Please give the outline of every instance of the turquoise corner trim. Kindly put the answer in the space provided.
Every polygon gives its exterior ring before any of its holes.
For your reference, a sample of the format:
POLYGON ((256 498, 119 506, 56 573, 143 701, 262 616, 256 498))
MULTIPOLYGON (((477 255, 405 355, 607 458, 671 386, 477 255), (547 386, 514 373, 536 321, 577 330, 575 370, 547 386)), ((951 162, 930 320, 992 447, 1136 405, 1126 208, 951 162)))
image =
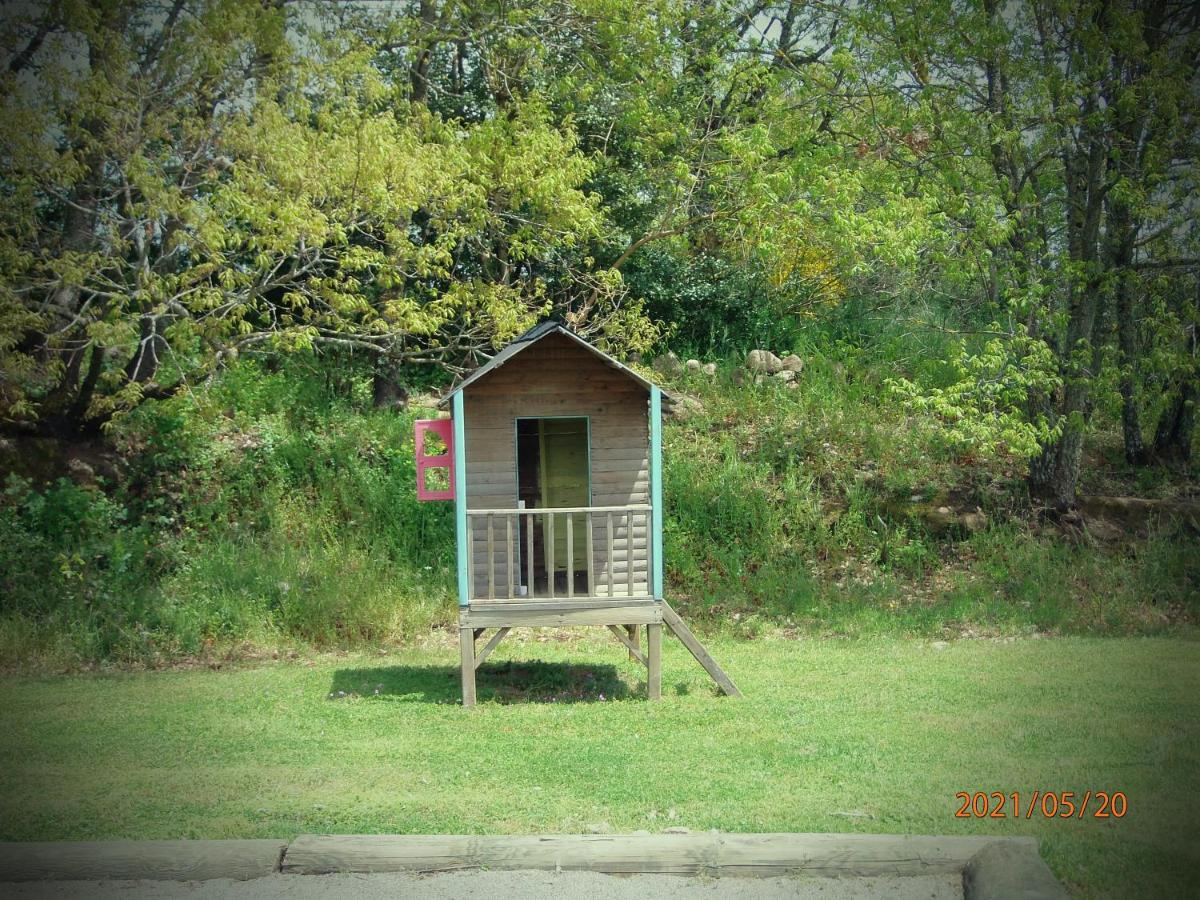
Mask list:
POLYGON ((463 394, 459 391, 453 395, 452 413, 454 426, 454 480, 456 523, 457 575, 458 601, 461 608, 469 605, 469 593, 468 570, 470 552, 467 525, 467 483, 465 459, 465 428, 463 394))
POLYGON ((652 537, 652 551, 651 555, 653 596, 657 599, 663 599, 663 523, 661 413, 661 391, 656 385, 650 388, 650 466, 652 537))

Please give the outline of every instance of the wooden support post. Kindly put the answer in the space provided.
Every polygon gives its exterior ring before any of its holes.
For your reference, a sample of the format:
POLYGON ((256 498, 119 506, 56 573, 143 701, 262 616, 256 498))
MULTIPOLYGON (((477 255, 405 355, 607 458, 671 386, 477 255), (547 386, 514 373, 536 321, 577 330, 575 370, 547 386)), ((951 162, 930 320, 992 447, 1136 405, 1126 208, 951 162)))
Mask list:
POLYGON ((659 700, 661 696, 661 648, 662 628, 661 624, 650 624, 646 626, 647 636, 647 675, 648 700, 659 700))
MULTIPOLYGON (((640 642, 639 627, 635 624, 625 626, 628 638, 631 643, 640 650, 640 642)), ((631 650, 630 657, 631 661, 636 658, 631 650)))
POLYGON ((460 645, 462 692, 462 704, 464 708, 474 706, 476 702, 475 663, 475 638, 471 628, 460 627, 460 645))

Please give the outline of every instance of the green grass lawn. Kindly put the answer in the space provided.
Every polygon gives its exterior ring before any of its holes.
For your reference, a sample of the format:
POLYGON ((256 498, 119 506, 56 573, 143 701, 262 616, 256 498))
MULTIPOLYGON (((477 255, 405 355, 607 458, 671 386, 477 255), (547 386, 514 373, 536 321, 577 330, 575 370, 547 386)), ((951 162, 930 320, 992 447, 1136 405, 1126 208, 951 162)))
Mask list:
POLYGON ((541 631, 542 641, 511 636, 481 671, 479 709, 459 709, 455 651, 448 644, 368 655, 326 656, 231 669, 0 679, 0 838, 14 839, 285 837, 304 832, 575 832, 602 822, 616 830, 840 831, 1034 835, 1057 876, 1085 895, 1177 896, 1195 889, 1200 878, 1197 803, 1200 796, 1200 643, 1186 638, 1035 639, 957 642, 940 649, 924 641, 889 639, 851 641, 715 640, 709 646, 747 695, 740 701, 717 698, 703 673, 673 639, 665 642, 663 702, 647 704, 637 669, 616 642, 593 636, 563 640, 541 631), (1122 820, 956 819, 956 791, 1121 790, 1129 799, 1122 820))

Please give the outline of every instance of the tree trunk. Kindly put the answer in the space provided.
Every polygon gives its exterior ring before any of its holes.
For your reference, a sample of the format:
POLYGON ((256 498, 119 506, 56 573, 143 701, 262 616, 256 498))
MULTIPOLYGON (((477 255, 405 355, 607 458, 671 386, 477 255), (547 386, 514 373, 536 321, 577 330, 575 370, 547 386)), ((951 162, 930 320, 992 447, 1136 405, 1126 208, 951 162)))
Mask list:
POLYGON ((1190 462, 1195 422, 1195 406, 1200 397, 1200 373, 1195 365, 1200 342, 1200 322, 1190 322, 1186 329, 1186 338, 1191 351, 1192 361, 1191 369, 1179 377, 1174 395, 1161 415, 1157 425, 1153 451, 1155 458, 1166 461, 1190 462))
POLYGON ((421 45, 410 68, 410 98, 415 103, 425 103, 428 95, 428 75, 433 50, 439 42, 435 36, 437 21, 437 8, 435 0, 420 0, 418 16, 422 29, 420 41, 421 45))
POLYGON ((1195 379, 1187 379, 1182 383, 1160 418, 1157 427, 1154 445, 1154 457, 1166 461, 1189 462, 1191 458, 1191 446, 1193 441, 1197 393, 1195 379))
POLYGON ((386 358, 380 358, 375 364, 372 376, 372 401, 374 409, 402 409, 406 406, 409 396, 407 388, 399 376, 397 368, 394 362, 386 358))
POLYGON ((1114 309, 1116 316, 1118 358, 1120 370, 1119 389, 1122 399, 1122 426, 1125 457, 1131 465, 1144 465, 1147 461, 1147 453, 1142 434, 1140 406, 1137 394, 1136 374, 1139 356, 1134 308, 1134 276, 1130 268, 1132 263, 1136 230, 1128 205, 1118 200, 1109 203, 1106 245, 1106 262, 1113 272, 1114 309))

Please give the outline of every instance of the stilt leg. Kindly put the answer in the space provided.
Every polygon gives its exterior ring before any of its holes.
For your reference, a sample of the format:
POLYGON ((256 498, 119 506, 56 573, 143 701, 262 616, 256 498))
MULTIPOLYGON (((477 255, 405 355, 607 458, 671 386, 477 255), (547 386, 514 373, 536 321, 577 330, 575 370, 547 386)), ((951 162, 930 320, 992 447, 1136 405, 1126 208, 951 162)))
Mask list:
POLYGON ((646 626, 647 638, 648 699, 657 700, 661 698, 661 658, 662 626, 658 624, 649 624, 646 626))
POLYGON ((462 707, 474 707, 476 700, 475 665, 475 638, 472 628, 460 628, 460 643, 462 694, 462 707))
MULTIPOLYGON (((638 626, 635 624, 625 626, 627 631, 628 636, 635 645, 639 644, 639 631, 638 626)), ((637 661, 632 649, 629 654, 630 661, 637 661)))

